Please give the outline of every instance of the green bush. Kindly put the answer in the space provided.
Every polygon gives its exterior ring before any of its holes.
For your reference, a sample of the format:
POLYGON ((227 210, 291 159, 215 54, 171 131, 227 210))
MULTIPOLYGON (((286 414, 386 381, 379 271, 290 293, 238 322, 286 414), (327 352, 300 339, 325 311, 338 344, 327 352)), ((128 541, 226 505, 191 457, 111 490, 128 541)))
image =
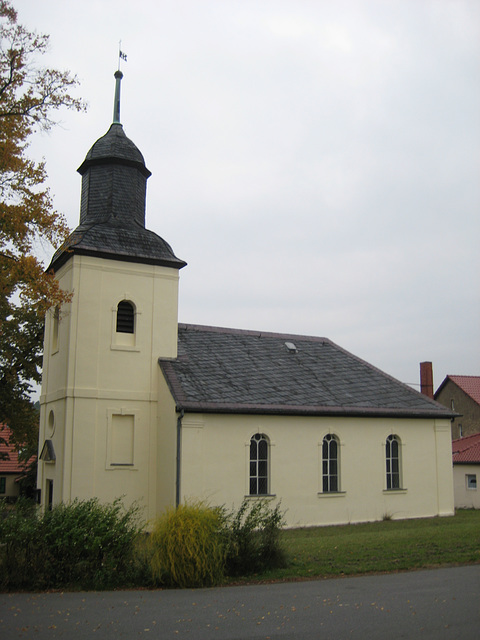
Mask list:
POLYGON ((202 502, 192 502, 168 509, 156 522, 150 537, 151 553, 150 561, 153 578, 157 583, 185 588, 209 586, 217 584, 222 580, 224 573, 223 510, 210 507, 202 502))
POLYGON ((20 498, 14 506, 9 506, 5 503, 0 503, 0 585, 1 589, 10 588, 36 588, 39 568, 46 561, 42 556, 42 543, 39 532, 39 521, 35 504, 29 500, 20 498))
POLYGON ((97 499, 82 501, 76 500, 68 505, 60 504, 43 514, 37 509, 25 502, 19 502, 14 510, 0 514, 0 567, 1 583, 4 588, 18 588, 33 589, 72 586, 85 589, 115 587, 134 582, 138 579, 139 566, 134 557, 135 542, 139 532, 137 523, 139 508, 135 505, 126 510, 119 499, 111 504, 100 504, 97 499))
POLYGON ((96 589, 157 584, 182 587, 199 587, 217 585, 226 576, 246 575, 284 565, 285 555, 279 541, 283 518, 279 505, 271 509, 269 501, 245 500, 237 511, 227 512, 226 508, 213 508, 202 502, 188 503, 168 510, 157 520, 150 536, 143 535, 138 525, 139 508, 135 505, 126 510, 119 499, 111 504, 100 504, 96 499, 58 505, 44 514, 28 500, 19 500, 15 507, 0 504, 0 588, 32 590, 54 588, 96 589))
POLYGON ((284 512, 280 511, 280 502, 272 509, 268 500, 253 500, 245 499, 238 510, 225 515, 226 559, 226 571, 229 576, 245 575, 280 567, 285 566, 286 556, 280 542, 281 529, 284 524, 284 512))
POLYGON ((110 504, 100 504, 96 498, 84 501, 76 500, 68 505, 60 504, 44 515, 41 526, 44 541, 52 560, 52 578, 64 584, 77 584, 85 588, 102 588, 118 585, 129 579, 129 573, 133 563, 134 545, 138 532, 137 521, 139 508, 135 505, 126 510, 119 499, 110 504))

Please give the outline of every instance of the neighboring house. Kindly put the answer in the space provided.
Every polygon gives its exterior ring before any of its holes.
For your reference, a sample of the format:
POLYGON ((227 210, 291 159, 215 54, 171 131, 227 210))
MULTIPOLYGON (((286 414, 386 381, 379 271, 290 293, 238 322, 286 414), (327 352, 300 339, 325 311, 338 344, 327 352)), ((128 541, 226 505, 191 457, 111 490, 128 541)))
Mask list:
POLYGON ((452 440, 480 432, 480 376, 448 375, 447 376, 437 390, 434 397, 436 401, 460 415, 454 418, 452 422, 452 440))
POLYGON ((454 489, 455 508, 480 508, 480 488, 477 486, 480 479, 480 432, 463 438, 457 439, 452 442, 454 489))
MULTIPOLYGON (((195 497, 229 508, 238 507, 244 498, 281 500, 289 526, 374 521, 386 516, 401 518, 454 514, 450 424, 454 413, 323 338, 178 324, 178 280, 185 262, 176 257, 168 243, 145 227, 146 181, 150 174, 137 147, 125 136, 117 111, 109 131, 93 145, 79 169, 82 177, 80 224, 50 262, 62 288, 74 292, 72 302, 46 315, 40 430, 38 484, 44 505, 96 496, 106 502, 124 495, 126 504, 139 501, 145 506, 145 519, 156 517, 164 508, 195 497)), ((117 91, 122 75, 116 72, 117 91)))
POLYGON ((11 431, 6 425, 0 425, 0 499, 6 499, 10 501, 16 500, 20 494, 20 486, 18 481, 25 473, 27 464, 19 460, 19 455, 15 448, 10 443, 11 431))

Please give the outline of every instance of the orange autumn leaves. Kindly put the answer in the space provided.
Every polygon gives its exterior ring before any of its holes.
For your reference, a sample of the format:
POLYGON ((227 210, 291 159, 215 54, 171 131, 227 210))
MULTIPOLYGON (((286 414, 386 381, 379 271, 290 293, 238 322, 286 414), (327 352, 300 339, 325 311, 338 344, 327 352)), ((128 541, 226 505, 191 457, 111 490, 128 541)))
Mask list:
POLYGON ((68 299, 68 293, 61 291, 52 274, 45 273, 44 266, 35 254, 36 244, 43 241, 56 248, 66 239, 68 231, 64 217, 54 210, 52 200, 45 183, 47 176, 44 163, 31 160, 27 155, 29 137, 38 129, 49 130, 54 124, 52 112, 62 107, 80 110, 85 108, 82 101, 70 95, 70 90, 77 86, 77 80, 68 73, 39 66, 37 59, 47 51, 48 36, 36 34, 17 23, 17 15, 11 3, 1 0, 0 5, 0 286, 3 310, 0 321, 6 319, 13 295, 17 294, 17 304, 28 304, 42 316, 48 308, 68 299))
POLYGON ((53 273, 45 273, 45 266, 38 256, 38 248, 47 245, 56 249, 69 236, 65 218, 54 209, 52 199, 46 184, 47 175, 44 162, 37 162, 28 156, 29 141, 35 132, 49 130, 55 125, 54 114, 62 108, 84 111, 85 103, 70 92, 78 86, 77 79, 67 71, 46 68, 38 62, 48 48, 48 36, 38 34, 18 24, 16 11, 10 1, 0 0, 0 423, 5 423, 11 428, 13 441, 19 444, 35 443, 35 430, 39 420, 30 397, 31 381, 39 382, 43 347, 43 320, 48 309, 62 304, 70 299, 70 293, 61 290, 53 273))

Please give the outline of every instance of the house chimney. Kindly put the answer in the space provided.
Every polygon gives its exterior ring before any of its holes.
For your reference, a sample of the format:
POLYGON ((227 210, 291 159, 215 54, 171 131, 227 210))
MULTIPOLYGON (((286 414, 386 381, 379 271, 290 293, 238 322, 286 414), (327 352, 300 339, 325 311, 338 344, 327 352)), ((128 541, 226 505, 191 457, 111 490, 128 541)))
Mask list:
POLYGON ((421 393, 432 399, 434 398, 433 385, 433 371, 432 362, 420 362, 420 387, 421 393))

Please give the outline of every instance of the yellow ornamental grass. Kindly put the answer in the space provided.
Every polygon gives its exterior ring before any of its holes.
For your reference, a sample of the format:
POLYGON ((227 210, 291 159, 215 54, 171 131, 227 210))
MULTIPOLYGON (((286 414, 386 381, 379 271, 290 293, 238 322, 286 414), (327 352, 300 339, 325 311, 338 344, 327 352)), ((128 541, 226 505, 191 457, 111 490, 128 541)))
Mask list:
POLYGON ((193 502, 180 505, 175 508, 170 508, 156 521, 150 538, 151 552, 151 567, 154 580, 162 584, 184 588, 211 586, 219 583, 224 577, 225 556, 223 528, 224 518, 222 509, 213 508, 202 502, 193 502))

